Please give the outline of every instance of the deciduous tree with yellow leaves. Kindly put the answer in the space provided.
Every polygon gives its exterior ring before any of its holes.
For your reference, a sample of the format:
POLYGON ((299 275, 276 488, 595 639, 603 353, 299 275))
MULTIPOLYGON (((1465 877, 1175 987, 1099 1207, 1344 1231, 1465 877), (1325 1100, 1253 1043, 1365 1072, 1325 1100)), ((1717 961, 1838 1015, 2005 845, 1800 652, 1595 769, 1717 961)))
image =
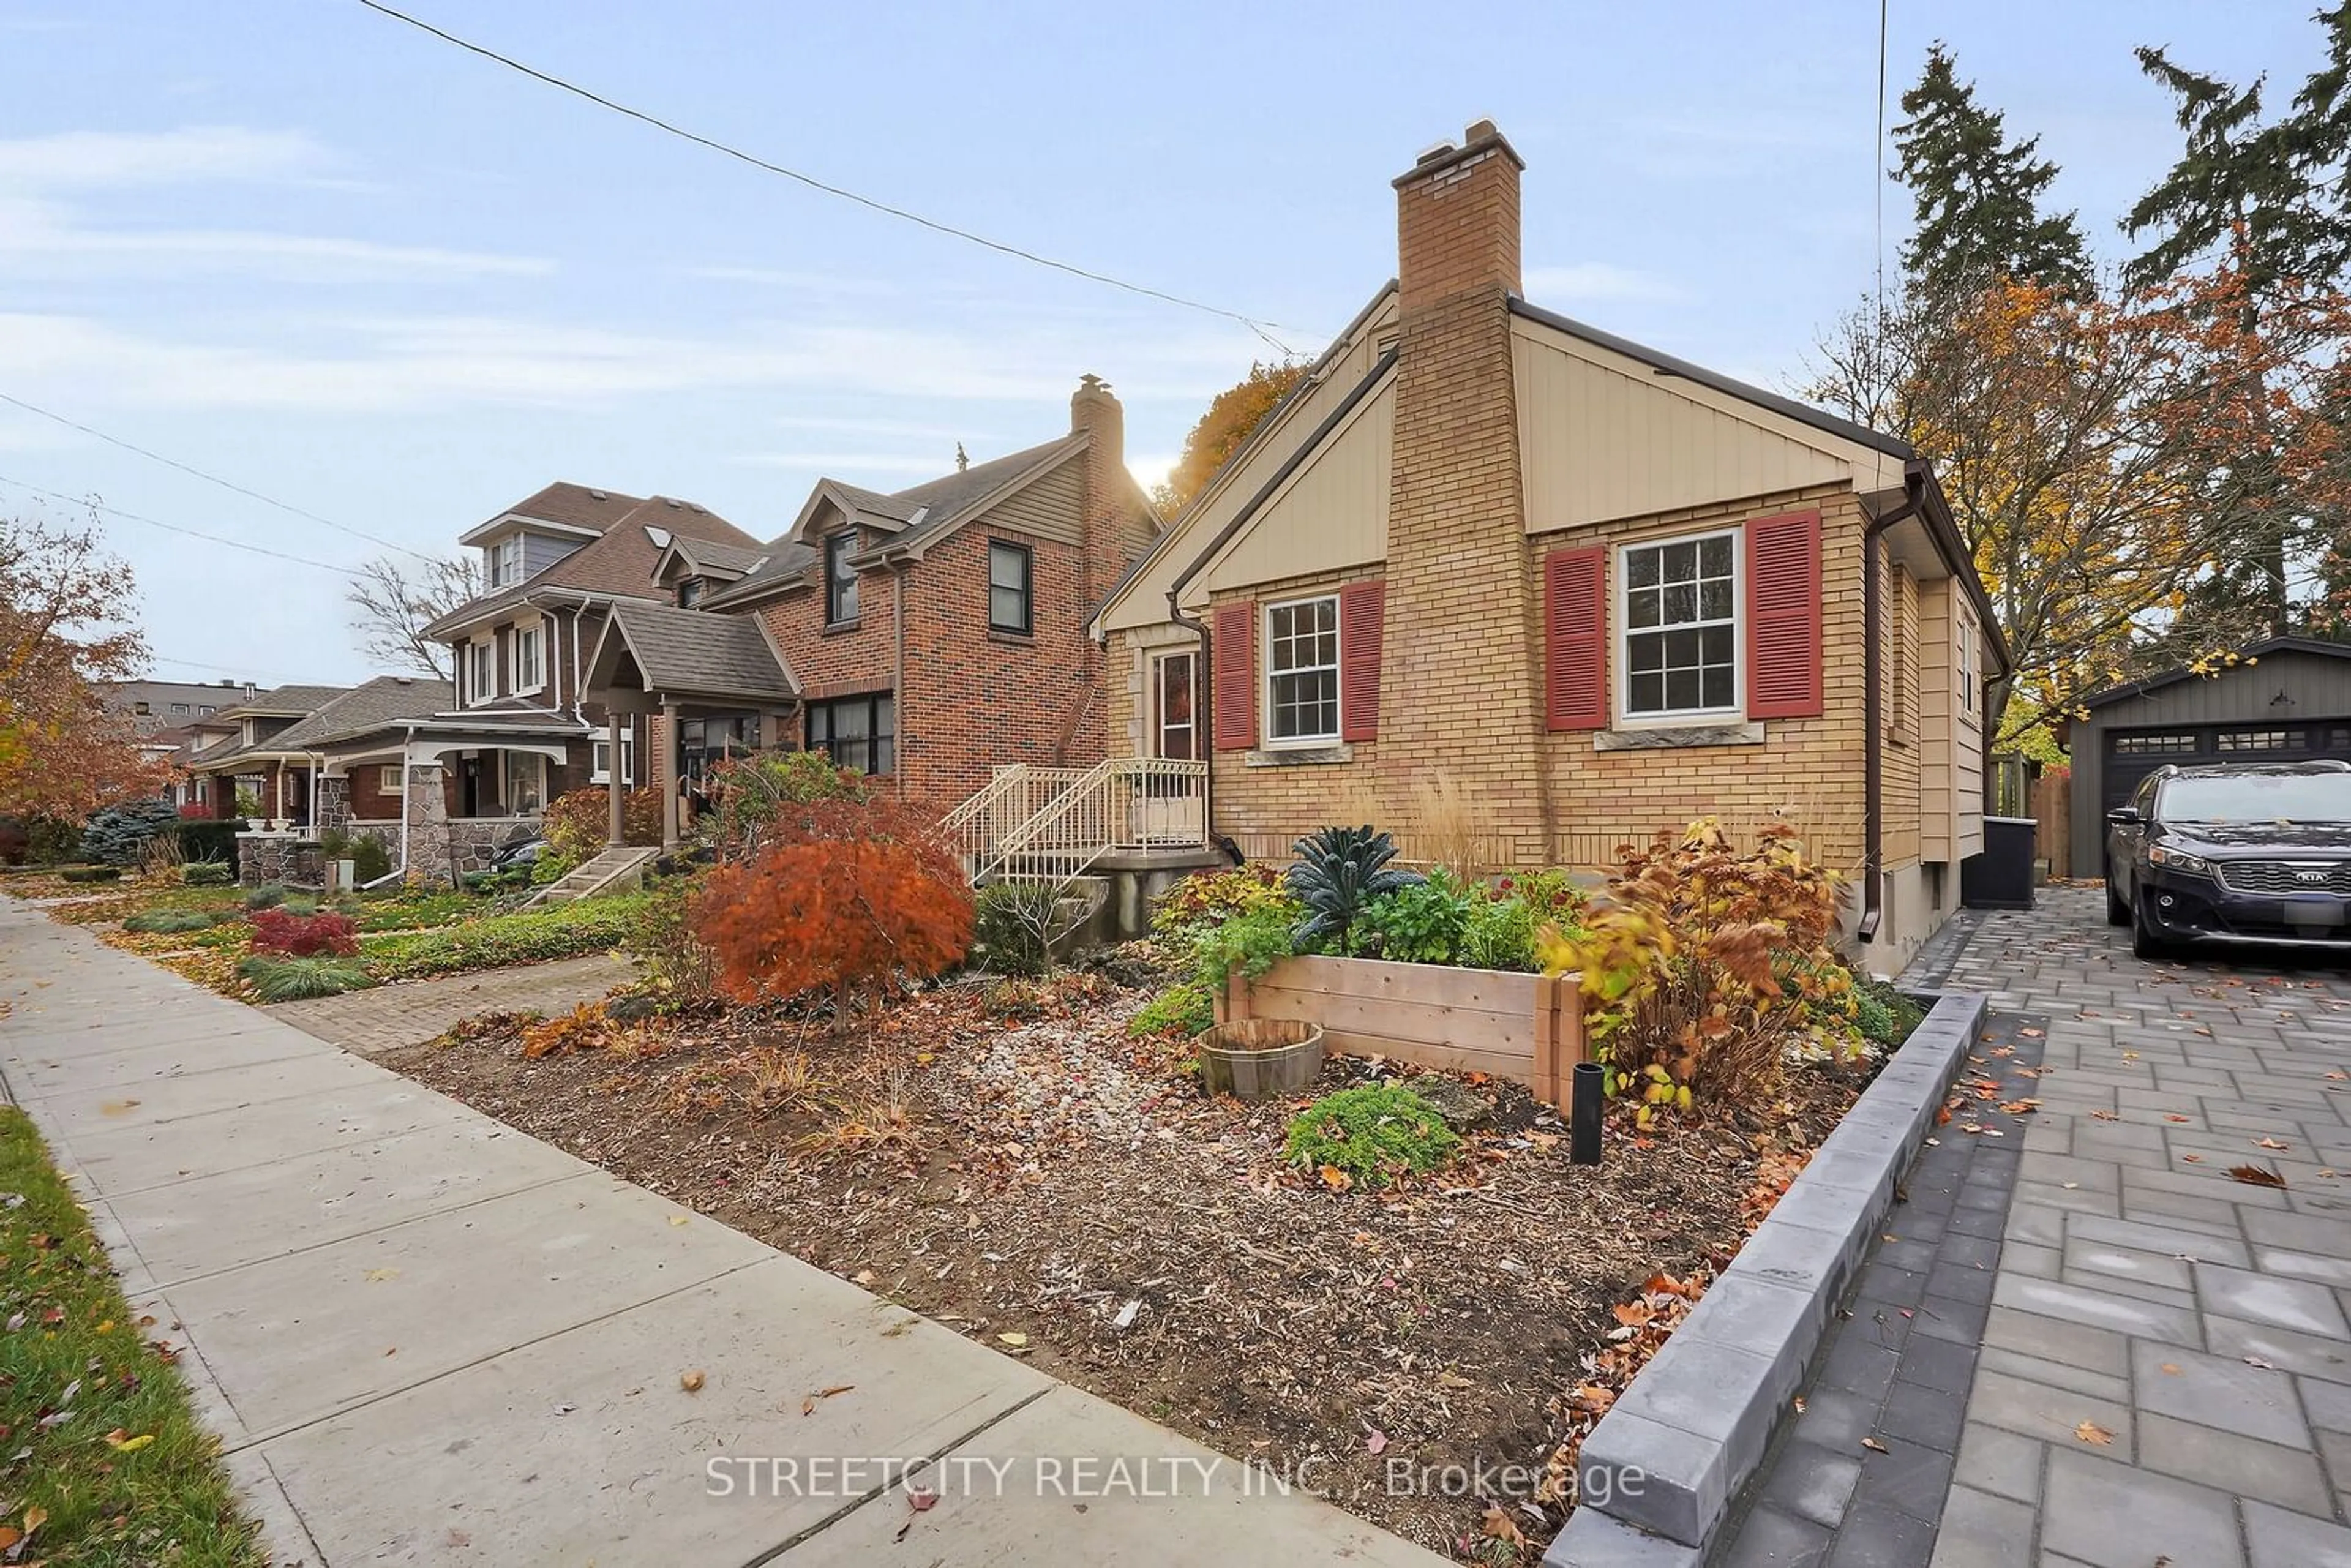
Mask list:
POLYGON ((110 710, 101 683, 133 678, 148 663, 144 640, 128 621, 135 612, 132 574, 127 564, 101 553, 94 530, 57 529, 18 519, 0 518, 0 816, 47 817, 76 823, 109 802, 158 792, 167 770, 142 758, 130 716, 110 710))

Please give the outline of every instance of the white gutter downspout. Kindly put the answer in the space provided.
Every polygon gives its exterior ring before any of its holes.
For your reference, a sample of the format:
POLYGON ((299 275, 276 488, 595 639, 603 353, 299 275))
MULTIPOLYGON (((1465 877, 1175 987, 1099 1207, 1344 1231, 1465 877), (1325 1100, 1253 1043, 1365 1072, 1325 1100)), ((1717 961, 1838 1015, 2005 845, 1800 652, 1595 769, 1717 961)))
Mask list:
POLYGON ((384 876, 362 884, 362 891, 369 891, 397 879, 403 879, 408 870, 410 844, 410 813, 411 759, 415 724, 410 721, 406 727, 402 766, 402 810, 399 864, 384 876))

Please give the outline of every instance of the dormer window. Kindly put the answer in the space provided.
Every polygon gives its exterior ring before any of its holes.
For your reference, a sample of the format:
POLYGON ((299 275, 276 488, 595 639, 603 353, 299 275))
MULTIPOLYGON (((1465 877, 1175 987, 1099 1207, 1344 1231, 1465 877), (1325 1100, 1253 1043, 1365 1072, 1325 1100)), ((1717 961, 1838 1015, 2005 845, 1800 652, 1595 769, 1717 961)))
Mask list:
POLYGON ((845 529, 825 539, 824 555, 826 620, 830 625, 856 621, 858 614, 856 575, 848 561, 857 546, 857 539, 853 529, 845 529))
POLYGON ((523 575, 524 551, 524 537, 517 532, 490 545, 486 549, 488 586, 493 589, 507 587, 521 580, 523 575))
POLYGON ((695 577, 683 580, 678 583, 676 592, 676 602, 679 608, 693 608, 700 602, 704 596, 705 583, 704 579, 695 577))

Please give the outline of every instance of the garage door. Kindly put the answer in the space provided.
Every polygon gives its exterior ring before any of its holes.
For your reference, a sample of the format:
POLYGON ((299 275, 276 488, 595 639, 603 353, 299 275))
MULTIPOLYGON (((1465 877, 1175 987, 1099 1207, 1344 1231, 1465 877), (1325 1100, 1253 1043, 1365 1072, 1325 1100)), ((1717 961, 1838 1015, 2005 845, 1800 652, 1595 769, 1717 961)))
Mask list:
POLYGON ((2102 811, 2124 804, 2150 770, 2166 764, 2299 760, 2335 758, 2351 760, 2351 722, 2340 719, 2297 723, 2146 727, 2109 732, 2102 783, 2102 811))

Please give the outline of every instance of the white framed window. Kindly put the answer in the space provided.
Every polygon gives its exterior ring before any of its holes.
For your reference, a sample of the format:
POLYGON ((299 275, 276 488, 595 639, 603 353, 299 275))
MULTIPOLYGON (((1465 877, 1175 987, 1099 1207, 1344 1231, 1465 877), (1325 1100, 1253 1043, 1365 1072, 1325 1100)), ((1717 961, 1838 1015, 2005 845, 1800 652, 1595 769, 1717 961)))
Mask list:
POLYGON ((1980 635, 1972 615, 1962 610, 1955 618, 1958 632, 1958 643, 1955 652, 1954 677, 1959 715, 1962 722, 1972 727, 1980 727, 1981 716, 1979 694, 1980 635))
POLYGON ((546 758, 535 753, 510 751, 505 753, 505 802, 508 815, 537 815, 544 807, 546 758))
POLYGON ((461 645, 461 655, 464 665, 464 685, 465 700, 469 705, 490 701, 496 694, 496 648, 493 642, 483 640, 461 645))
POLYGON ((514 629, 512 644, 513 688, 517 694, 540 692, 546 685, 544 650, 544 622, 518 625, 514 629))
POLYGON ((1619 647, 1618 709, 1622 719, 1634 722, 1736 713, 1740 701, 1738 536, 1732 531, 1621 546, 1617 559, 1619 647))
POLYGON ((399 796, 403 792, 403 767, 399 764, 387 764, 381 767, 379 772, 378 790, 381 794, 399 796))
MULTIPOLYGON (((608 737, 593 742, 590 783, 607 784, 611 781, 610 766, 611 743, 608 737)), ((634 786, 633 757, 633 732, 624 729, 622 739, 622 780, 624 785, 634 786)))
POLYGON ((489 587, 493 589, 507 587, 522 580, 524 560, 524 538, 518 532, 486 548, 486 562, 489 587))
POLYGON ((1268 746, 1295 746, 1335 742, 1340 735, 1339 599, 1334 594, 1270 604, 1266 612, 1265 706, 1268 746))

